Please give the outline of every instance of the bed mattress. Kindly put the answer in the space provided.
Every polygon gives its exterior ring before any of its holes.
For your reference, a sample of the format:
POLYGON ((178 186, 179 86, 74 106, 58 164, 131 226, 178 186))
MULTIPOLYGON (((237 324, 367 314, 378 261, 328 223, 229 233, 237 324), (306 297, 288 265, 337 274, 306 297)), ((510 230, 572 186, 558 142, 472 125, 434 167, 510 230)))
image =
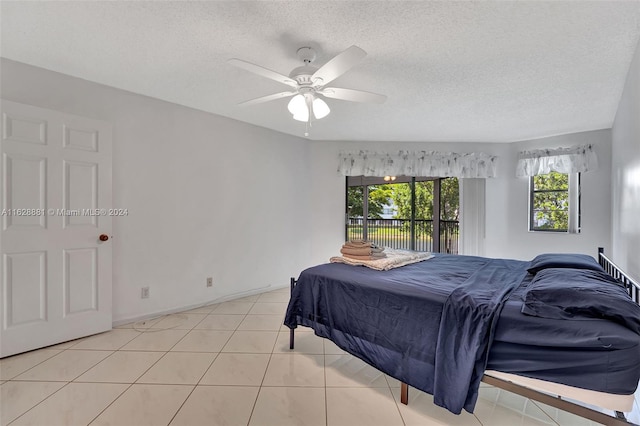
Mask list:
POLYGON ((586 389, 616 394, 632 394, 637 389, 640 372, 640 348, 638 335, 631 330, 615 322, 602 319, 584 319, 576 321, 542 318, 521 314, 523 294, 532 276, 528 275, 519 288, 514 291, 502 309, 489 355, 487 368, 586 389))
MULTIPOLYGON (((298 325, 311 326, 318 335, 332 340, 339 346, 393 377, 436 396, 437 390, 437 362, 439 340, 434 337, 433 328, 439 327, 444 308, 457 290, 489 262, 497 260, 479 257, 437 254, 434 259, 383 272, 340 264, 326 264, 307 269, 301 274, 291 299, 284 323, 293 329, 298 325)), ((597 391, 616 394, 630 394, 635 392, 640 374, 640 336, 635 332, 613 321, 602 319, 589 319, 578 321, 541 318, 522 314, 523 296, 533 276, 525 271, 528 263, 514 260, 498 260, 511 271, 513 284, 496 312, 496 318, 490 330, 488 352, 481 364, 490 369, 597 391)), ((506 279, 496 275, 497 282, 506 279)), ((444 387, 456 385, 445 382, 444 387)), ((469 320, 463 313, 462 321, 469 320)))

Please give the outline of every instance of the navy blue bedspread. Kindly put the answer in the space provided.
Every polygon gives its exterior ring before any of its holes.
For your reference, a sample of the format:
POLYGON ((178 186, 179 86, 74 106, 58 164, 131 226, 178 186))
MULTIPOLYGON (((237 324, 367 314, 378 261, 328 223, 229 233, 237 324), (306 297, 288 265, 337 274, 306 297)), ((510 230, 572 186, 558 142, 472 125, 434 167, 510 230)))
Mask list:
POLYGON ((478 257, 437 255, 433 259, 393 270, 372 274, 370 269, 336 264, 326 264, 307 269, 300 276, 285 317, 285 324, 292 328, 300 324, 314 328, 316 334, 330 339, 350 353, 355 354, 384 372, 410 385, 434 395, 434 402, 458 414, 462 409, 473 410, 488 351, 488 335, 492 333, 496 316, 505 298, 523 279, 528 262, 499 260, 478 257))
POLYGON ((317 335, 330 339, 346 351, 357 356, 386 374, 433 395, 435 403, 455 413, 460 413, 462 409, 472 412, 477 398, 479 384, 486 366, 491 344, 501 309, 512 293, 522 293, 520 286, 526 284, 527 268, 529 262, 468 256, 436 254, 433 259, 387 271, 379 272, 366 268, 340 264, 324 264, 303 271, 293 292, 285 318, 285 325, 291 328, 301 325, 313 328, 317 335))

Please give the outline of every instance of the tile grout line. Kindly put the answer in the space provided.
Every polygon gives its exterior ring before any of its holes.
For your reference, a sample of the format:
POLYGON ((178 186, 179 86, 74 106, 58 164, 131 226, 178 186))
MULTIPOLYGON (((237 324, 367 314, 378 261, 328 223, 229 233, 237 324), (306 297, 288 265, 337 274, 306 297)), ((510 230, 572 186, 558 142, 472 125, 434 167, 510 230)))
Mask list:
MULTIPOLYGON (((199 322, 191 327, 183 337, 166 351, 164 351, 164 354, 135 379, 134 379, 132 383, 109 404, 99 413, 93 418, 89 424, 93 422, 109 408, 126 392, 136 384, 138 380, 142 377, 161 360, 185 337, 199 324, 204 320, 204 318, 199 322)), ((194 385, 191 391, 174 414, 168 424, 171 423, 186 401, 191 395, 195 389, 197 385, 194 385)), ((117 351, 119 351, 130 342, 130 341, 121 346, 121 348, 117 351)), ((208 316, 213 310, 213 308, 209 313, 204 315, 204 317, 208 316)), ((160 351, 145 351, 148 352, 162 352, 160 351)), ((140 335, 144 333, 144 331, 139 331, 140 335)), ((140 337, 136 335, 131 341, 138 337, 140 337)), ((170 384, 160 384, 163 385, 172 385, 170 384)), ((213 359, 217 358, 217 354, 213 359)), ((126 350, 121 352, 127 352, 126 350)), ((146 384, 149 385, 154 385, 152 384, 146 384)))
POLYGON ((37 403, 32 407, 28 409, 24 412, 9 422, 7 426, 13 424, 22 417, 40 405, 51 397, 59 392, 70 384, 72 382, 66 382, 63 386, 37 403))
MULTIPOLYGON (((166 350, 163 355, 150 366, 141 374, 130 383, 129 383, 127 387, 102 410, 93 417, 93 419, 86 425, 89 425, 95 421, 99 417, 124 395, 128 390, 132 388, 136 381, 144 375, 168 353, 166 350)), ((135 339, 144 333, 137 330, 139 334, 133 338, 128 342, 122 345, 116 352, 130 352, 122 350, 122 348, 135 339)), ((162 351, 139 351, 142 352, 164 352, 162 351)), ((99 383, 97 382, 91 382, 94 383, 99 383)))
MULTIPOLYGON (((16 381, 15 379, 19 376, 29 371, 43 363, 63 353, 67 349, 61 349, 60 352, 49 357, 36 364, 17 374, 11 378, 6 380, 7 382, 12 381, 16 381)), ((36 349, 32 351, 27 352, 27 353, 42 350, 47 350, 46 348, 42 348, 40 349, 36 349)), ((15 356, 19 356, 23 354, 19 354, 15 356)))
MULTIPOLYGON (((132 388, 134 384, 140 384, 136 382, 142 377, 161 360, 187 335, 192 331, 197 324, 195 324, 191 329, 187 329, 187 333, 170 348, 166 351, 138 351, 141 352, 164 352, 164 354, 156 361, 151 365, 135 379, 112 401, 92 419, 89 423, 90 425, 92 423, 109 408, 125 393, 132 388)), ((193 392, 198 385, 194 385, 192 390, 182 403, 178 409, 174 414, 171 419, 169 423, 173 420, 184 404, 189 397, 193 392)), ((123 345, 116 351, 129 352, 121 349, 125 346, 130 342, 140 336, 136 336, 128 342, 123 345)), ((146 331, 139 331, 137 330, 141 336, 146 331)), ((204 317, 208 316, 210 314, 205 314, 204 317)), ((162 385, 172 385, 170 384, 159 384, 162 385)), ((204 320, 203 318, 198 324, 204 320)), ((152 384, 146 384, 149 385, 154 385, 152 384)))
MULTIPOLYGON (((222 352, 224 348, 228 343, 235 333, 240 325, 244 320, 247 317, 248 313, 247 313, 234 329, 220 349, 207 368, 203 373, 198 381, 193 387, 191 391, 187 396, 173 415, 167 425, 169 425, 173 422, 175 418, 184 406, 188 400, 198 387, 203 378, 217 359, 222 352)), ((215 311, 216 307, 209 312, 206 316, 210 315, 215 311)), ((191 331, 195 330, 195 326, 190 330, 191 331)), ((252 302, 252 305, 256 303, 252 302)), ((218 331, 217 329, 212 331, 218 331)), ((201 323, 204 319, 200 321, 201 323)), ((195 352, 190 352, 193 353, 195 352)))
POLYGON ((542 407, 538 405, 537 401, 527 398, 528 401, 532 401, 530 402, 535 406, 547 416, 555 425, 560 426, 560 424, 548 413, 542 407))
MULTIPOLYGON (((276 338, 272 347, 271 353, 269 355, 269 359, 265 368, 261 382, 258 388, 258 392, 255 399, 247 422, 247 426, 250 424, 257 404, 257 401, 260 396, 266 375, 274 353, 274 351, 278 341, 279 331, 277 331, 276 338)), ((284 322, 284 317, 283 320, 284 322)))
POLYGON ((325 346, 323 340, 322 344, 323 348, 323 362, 324 370, 323 368, 324 380, 324 384, 325 406, 325 425, 328 426, 329 423, 328 406, 327 381, 326 375, 327 369, 327 365, 325 346))
MULTIPOLYGON (((61 387, 12 420, 9 425, 15 424, 18 420, 37 408, 73 383, 116 384, 115 382, 75 381, 81 376, 114 356, 116 352, 127 353, 122 348, 138 337, 138 334, 115 349, 75 349, 79 342, 63 349, 57 349, 60 351, 6 380, 3 384, 14 382, 51 382, 64 383, 61 387), (19 376, 68 351, 93 351, 112 352, 103 359, 92 365, 71 380, 15 380, 19 376)), ((209 386, 202 383, 203 378, 212 367, 226 346, 237 331, 271 332, 273 330, 239 330, 240 325, 251 315, 276 315, 274 314, 250 314, 251 310, 259 303, 282 303, 277 301, 269 302, 260 302, 259 297, 256 301, 248 302, 252 305, 245 314, 216 314, 215 310, 217 306, 205 314, 200 314, 203 318, 186 330, 186 334, 182 337, 167 350, 163 351, 151 350, 141 350, 136 352, 159 352, 163 354, 130 383, 116 383, 123 385, 128 385, 118 395, 90 420, 87 424, 93 423, 98 418, 126 393, 138 381, 170 353, 203 353, 199 351, 171 351, 191 332, 210 315, 242 315, 242 318, 232 330, 229 336, 209 364, 195 384, 185 384, 193 387, 177 409, 167 424, 172 423, 198 387, 209 386)), ((288 352, 274 352, 278 345, 278 339, 281 333, 286 333, 289 329, 281 327, 275 331, 276 336, 254 401, 247 422, 248 426, 256 413, 257 401, 263 389, 266 376, 274 354, 282 355, 288 352)), ((325 425, 329 425, 328 416, 327 357, 325 341, 331 342, 322 338, 323 371, 325 406, 325 425)), ((404 419, 391 385, 389 378, 385 376, 386 383, 404 425, 409 421, 404 419)), ((553 425, 561 425, 560 421, 554 418, 534 401, 527 398, 536 408, 543 412, 545 417, 548 417, 553 425)), ((481 425, 485 425, 476 414, 472 412, 473 418, 481 425)), ((289 351, 288 355, 311 355, 313 354, 296 353, 289 351)), ((148 383, 148 385, 172 385, 169 383, 148 383)), ((241 386, 245 387, 248 385, 215 385, 219 386, 241 386)), ((237 352, 242 353, 253 354, 256 352, 237 352)), ((204 332, 209 329, 196 329, 204 332)), ((210 331, 227 331, 211 329, 210 331)), ((286 383, 281 387, 287 387, 286 383)), ((145 333, 142 330, 139 334, 145 333)))
MULTIPOLYGON (((75 377, 71 380, 66 382, 67 383, 55 392, 45 398, 26 411, 17 418, 10 423, 13 423, 21 417, 25 415, 40 405, 54 395, 71 384, 76 382, 73 381, 75 380, 96 366, 100 364, 104 361, 109 358, 119 350, 113 350, 112 353, 100 361, 90 367, 75 377)), ((52 357, 48 359, 54 358, 72 347, 64 349, 61 353, 52 357)), ((112 403, 120 397, 126 390, 126 388, 123 392, 116 397, 112 403)), ((98 383, 96 382, 81 382, 84 383, 98 383)), ((96 419, 94 418, 92 421, 96 419)))
POLYGON ((381 373, 385 375, 384 376, 385 381, 387 384, 388 390, 390 391, 392 398, 395 403, 395 405, 401 420, 404 426, 406 426, 406 422, 403 415, 399 405, 398 400, 397 400, 390 383, 385 373, 381 373))
MULTIPOLYGON (((184 406, 187 401, 191 396, 198 386, 200 382, 206 373, 213 364, 223 349, 231 338, 235 332, 235 329, 229 336, 218 352, 205 371, 198 381, 193 387, 189 393, 177 409, 167 424, 167 426, 171 424, 180 411, 184 406)), ((186 337, 190 332, 194 330, 197 325, 196 324, 177 342, 169 349, 168 353, 186 337)), ((217 308, 219 305, 211 309, 211 310, 206 316, 211 315, 217 308)), ((198 324, 205 320, 203 318, 198 324)), ((188 353, 194 353, 193 351, 188 353)), ((180 352, 179 350, 175 352, 180 352)))

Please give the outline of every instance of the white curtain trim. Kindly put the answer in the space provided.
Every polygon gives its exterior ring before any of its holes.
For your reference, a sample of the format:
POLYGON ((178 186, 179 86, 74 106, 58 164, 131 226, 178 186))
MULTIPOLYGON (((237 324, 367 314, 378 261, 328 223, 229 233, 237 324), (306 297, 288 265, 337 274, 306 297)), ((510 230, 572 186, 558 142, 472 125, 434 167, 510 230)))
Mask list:
POLYGON ((516 170, 516 177, 527 177, 554 172, 566 174, 579 173, 595 170, 598 166, 596 154, 591 144, 587 145, 578 145, 567 148, 547 149, 524 151, 520 152, 516 170))
POLYGON ((438 177, 479 178, 496 177, 496 167, 497 157, 484 153, 461 153, 426 151, 400 151, 392 153, 384 153, 362 150, 355 152, 340 151, 339 156, 340 164, 337 171, 346 176, 415 176, 438 177))

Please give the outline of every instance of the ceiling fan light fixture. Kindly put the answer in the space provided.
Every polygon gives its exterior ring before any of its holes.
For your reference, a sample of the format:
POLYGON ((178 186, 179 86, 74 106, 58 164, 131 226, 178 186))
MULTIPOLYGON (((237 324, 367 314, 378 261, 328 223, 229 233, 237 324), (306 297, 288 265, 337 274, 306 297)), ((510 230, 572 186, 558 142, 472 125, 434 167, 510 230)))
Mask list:
POLYGON ((229 63, 245 70, 291 87, 289 91, 263 96, 240 103, 244 106, 254 105, 279 99, 292 97, 288 104, 288 109, 294 120, 306 122, 306 129, 305 136, 308 136, 308 131, 312 124, 312 119, 318 120, 327 116, 330 112, 330 108, 324 100, 326 98, 357 102, 383 103, 387 96, 374 93, 351 89, 331 87, 325 86, 346 72, 366 56, 366 52, 354 45, 335 56, 319 68, 312 64, 316 57, 315 49, 308 47, 301 47, 297 52, 304 65, 295 68, 288 76, 240 59, 234 58, 228 59, 229 63))
POLYGON ((308 110, 304 96, 300 94, 296 94, 289 102, 288 105, 288 109, 291 114, 295 116, 300 115, 306 114, 308 117, 308 110))
POLYGON ((313 112, 316 119, 321 119, 325 117, 330 113, 330 109, 329 107, 324 100, 321 99, 316 97, 313 101, 312 106, 313 104, 313 112))
POLYGON ((308 110, 304 112, 299 114, 294 114, 292 119, 303 122, 307 122, 309 119, 309 115, 308 110))

